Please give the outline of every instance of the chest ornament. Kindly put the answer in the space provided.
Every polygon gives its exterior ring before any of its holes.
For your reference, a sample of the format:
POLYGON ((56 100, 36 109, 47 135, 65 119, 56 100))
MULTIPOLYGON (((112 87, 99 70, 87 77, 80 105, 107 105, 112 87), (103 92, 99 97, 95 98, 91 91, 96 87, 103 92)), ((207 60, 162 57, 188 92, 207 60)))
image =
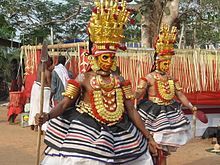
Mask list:
POLYGON ((172 79, 164 80, 156 79, 156 89, 160 99, 165 100, 163 101, 168 101, 172 100, 175 96, 175 88, 174 81, 172 79))
POLYGON ((109 124, 113 124, 118 122, 122 117, 124 112, 123 93, 122 89, 120 88, 119 81, 114 76, 110 76, 108 81, 104 81, 100 75, 93 77, 90 81, 90 85, 91 85, 93 89, 90 93, 90 98, 92 111, 93 117, 97 120, 102 123, 109 124))

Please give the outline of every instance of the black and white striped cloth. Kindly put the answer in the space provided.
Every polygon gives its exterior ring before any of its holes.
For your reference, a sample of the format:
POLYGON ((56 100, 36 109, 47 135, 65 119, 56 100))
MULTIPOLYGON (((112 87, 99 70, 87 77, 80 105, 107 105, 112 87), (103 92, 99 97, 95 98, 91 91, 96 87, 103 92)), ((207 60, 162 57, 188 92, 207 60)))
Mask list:
POLYGON ((64 115, 54 119, 50 120, 46 134, 45 138, 45 142, 49 147, 45 151, 45 155, 56 156, 63 156, 80 157, 92 159, 108 163, 123 163, 134 160, 146 153, 147 149, 147 141, 136 127, 131 123, 126 115, 124 115, 123 119, 118 123, 112 126, 107 126, 100 123, 86 113, 81 114, 74 109, 67 111, 64 115))
POLYGON ((192 137, 191 134, 191 130, 190 123, 188 119, 183 113, 181 109, 180 103, 179 103, 175 101, 171 104, 169 105, 159 105, 148 100, 142 100, 138 105, 138 111, 141 116, 142 119, 145 123, 145 127, 154 134, 154 138, 157 143, 164 145, 178 147, 185 144, 192 137))

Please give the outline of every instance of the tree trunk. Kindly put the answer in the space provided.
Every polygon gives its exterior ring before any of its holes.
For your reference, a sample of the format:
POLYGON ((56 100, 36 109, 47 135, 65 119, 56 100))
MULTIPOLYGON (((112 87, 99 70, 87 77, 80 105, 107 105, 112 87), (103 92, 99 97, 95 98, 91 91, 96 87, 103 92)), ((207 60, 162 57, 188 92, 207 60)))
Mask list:
MULTIPOLYGON (((142 20, 142 25, 141 30, 142 36, 141 34, 142 40, 142 42, 143 46, 151 48, 152 47, 153 47, 155 39, 158 34, 158 26, 160 26, 161 15, 162 13, 162 8, 160 0, 155 0, 154 3, 151 4, 149 9, 145 12, 143 13, 142 20)), ((144 4, 147 5, 149 4, 144 4)))
POLYGON ((183 22, 183 25, 181 29, 180 37, 179 41, 178 48, 179 49, 183 48, 183 39, 185 28, 185 24, 183 22))
POLYGON ((162 24, 166 24, 170 26, 173 24, 174 20, 178 17, 179 7, 179 0, 173 0, 171 1, 167 1, 167 3, 164 9, 163 14, 162 20, 161 22, 162 24))
POLYGON ((142 18, 141 23, 142 21, 141 28, 141 42, 143 47, 145 47, 150 48, 152 44, 151 45, 152 40, 151 35, 151 29, 150 27, 151 23, 149 17, 149 15, 147 14, 143 15, 142 18))
POLYGON ((179 6, 179 0, 166 0, 164 7, 161 1, 162 0, 156 0, 151 4, 145 4, 143 5, 148 5, 149 9, 144 12, 142 16, 141 37, 142 45, 145 47, 153 47, 156 36, 157 37, 159 30, 160 26, 162 23, 170 25, 172 25, 174 21, 178 16, 179 6))

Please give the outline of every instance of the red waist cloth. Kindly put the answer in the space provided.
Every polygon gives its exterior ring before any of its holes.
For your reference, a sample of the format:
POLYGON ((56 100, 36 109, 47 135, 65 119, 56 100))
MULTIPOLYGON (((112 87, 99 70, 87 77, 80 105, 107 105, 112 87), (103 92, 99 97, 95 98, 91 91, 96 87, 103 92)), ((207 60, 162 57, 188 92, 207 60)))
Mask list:
POLYGON ((19 91, 15 92, 9 92, 10 96, 10 99, 8 109, 8 121, 10 117, 10 116, 14 114, 16 115, 20 114, 23 110, 24 104, 25 104, 25 100, 23 96, 23 92, 19 91))

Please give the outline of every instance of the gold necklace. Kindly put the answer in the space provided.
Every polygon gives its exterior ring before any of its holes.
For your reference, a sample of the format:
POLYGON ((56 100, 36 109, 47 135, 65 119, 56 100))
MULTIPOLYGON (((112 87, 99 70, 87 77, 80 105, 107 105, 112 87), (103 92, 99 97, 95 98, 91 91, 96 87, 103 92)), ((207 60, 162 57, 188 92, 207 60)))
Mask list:
POLYGON ((167 101, 169 101, 173 99, 175 95, 175 92, 174 81, 172 80, 163 81, 157 80, 157 88, 159 96, 163 99, 167 101))
POLYGON ((110 91, 114 88, 115 84, 115 80, 114 76, 110 75, 109 78, 110 78, 110 82, 108 83, 105 81, 103 79, 101 75, 97 75, 96 78, 98 83, 102 89, 106 91, 110 91))
POLYGON ((92 95, 90 95, 91 104, 93 117, 98 121, 99 121, 103 123, 114 123, 118 121, 122 118, 124 111, 123 97, 123 93, 122 89, 118 85, 119 82, 116 80, 114 76, 110 76, 110 82, 108 83, 105 82, 100 75, 93 77, 90 82, 91 85, 94 90, 92 91, 92 95))

